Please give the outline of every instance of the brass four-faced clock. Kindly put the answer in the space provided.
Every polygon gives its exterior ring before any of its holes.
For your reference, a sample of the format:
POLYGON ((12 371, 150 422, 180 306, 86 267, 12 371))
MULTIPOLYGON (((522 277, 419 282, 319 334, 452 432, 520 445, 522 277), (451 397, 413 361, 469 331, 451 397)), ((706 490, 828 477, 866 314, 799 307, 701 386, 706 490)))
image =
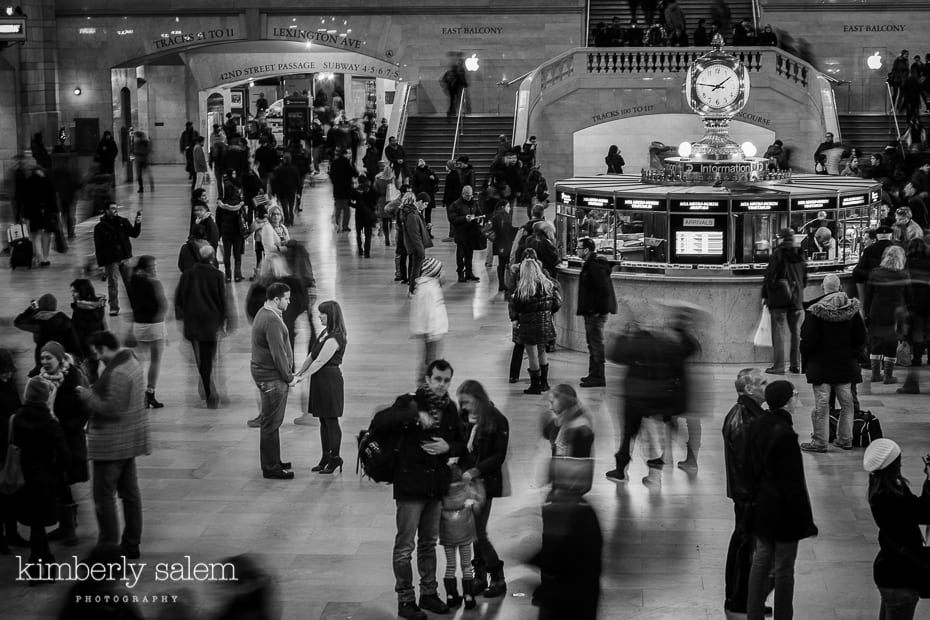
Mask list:
POLYGON ((697 59, 688 69, 685 94, 689 105, 696 113, 709 118, 731 118, 743 108, 748 100, 750 84, 747 69, 736 57, 722 50, 718 47, 697 59))

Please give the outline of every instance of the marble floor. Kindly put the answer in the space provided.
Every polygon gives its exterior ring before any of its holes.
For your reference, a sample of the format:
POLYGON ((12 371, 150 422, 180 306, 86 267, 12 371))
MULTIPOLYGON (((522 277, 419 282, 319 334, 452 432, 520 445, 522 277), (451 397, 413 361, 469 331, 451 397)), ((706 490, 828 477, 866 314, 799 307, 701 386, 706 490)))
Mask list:
MULTIPOLYGON (((346 380, 346 414, 343 420, 345 471, 329 477, 309 472, 319 457, 318 428, 293 425, 302 399, 292 394, 282 432, 283 458, 295 462, 295 481, 265 481, 258 467, 258 433, 244 424, 256 411, 254 388, 249 376, 249 327, 242 312, 249 282, 233 285, 239 324, 220 344, 221 409, 209 410, 199 401, 190 349, 172 322, 158 395, 167 406, 150 414, 154 441, 152 455, 138 460, 145 512, 142 560, 147 565, 133 595, 174 594, 178 603, 146 603, 146 618, 212 618, 230 586, 196 581, 156 581, 156 563, 213 562, 245 551, 257 554, 275 577, 282 619, 391 618, 396 610, 390 557, 394 533, 391 489, 360 478, 354 471, 354 433, 366 426, 372 411, 413 386, 416 345, 408 336, 406 288, 392 282, 393 251, 376 238, 370 260, 358 256, 353 234, 335 233, 329 221, 333 203, 327 181, 305 191, 305 206, 293 233, 310 247, 321 299, 337 299, 344 308, 350 341, 343 369, 346 380)), ((601 619, 676 620, 723 618, 723 566, 732 523, 732 504, 726 497, 720 424, 734 397, 732 382, 738 366, 700 366, 694 405, 707 411, 697 477, 666 467, 660 490, 650 490, 639 481, 647 471, 640 457, 631 468, 632 482, 617 485, 605 479, 616 440, 621 368, 608 368, 608 389, 582 392, 596 424, 597 476, 589 497, 605 534, 601 619)), ((522 394, 526 382, 507 384, 511 332, 505 305, 496 295, 496 276, 485 273, 482 256, 475 256, 479 284, 454 282, 454 245, 439 242, 447 226, 439 209, 436 246, 429 252, 446 264, 445 293, 451 329, 445 341, 445 355, 455 367, 454 384, 469 377, 482 381, 512 428, 508 465, 513 495, 495 502, 489 531, 507 565, 508 593, 502 599, 482 600, 477 611, 457 611, 457 617, 528 619, 537 616, 529 597, 539 577, 526 562, 539 544, 542 469, 548 449, 537 429, 545 398, 522 394)), ((866 476, 861 467, 861 450, 803 456, 820 536, 800 543, 795 600, 796 618, 853 620, 877 617, 878 597, 870 575, 877 534, 865 500, 866 476)), ((119 192, 124 215, 144 210, 143 230, 133 252, 158 256, 161 279, 170 295, 177 281, 176 254, 186 235, 188 215, 186 177, 180 167, 157 167, 155 192, 138 195, 128 185, 119 192)), ((88 253, 92 222, 79 227, 79 239, 68 255, 53 255, 51 268, 29 271, 0 270, 0 331, 3 346, 15 349, 24 369, 32 353, 31 336, 12 327, 12 318, 41 294, 51 292, 66 309, 70 283, 88 253)), ((895 395, 893 386, 877 385, 861 404, 879 416, 886 433, 903 446, 905 472, 916 486, 922 478, 919 456, 928 451, 928 397, 895 395)), ((17 557, 0 555, 0 597, 4 618, 35 620, 55 617, 67 589, 64 583, 33 589, 16 582, 17 557)), ((53 548, 59 561, 86 554, 97 536, 87 484, 78 486, 80 546, 53 548)), ((552 355, 550 382, 574 382, 587 371, 585 354, 561 350, 552 355)), ((813 401, 802 377, 794 377, 807 410, 813 401)), ((109 325, 120 334, 129 327, 126 311, 109 325)), ((811 432, 808 414, 795 418, 801 437, 811 432)), ((306 351, 306 326, 301 325, 297 348, 306 351)), ((917 616, 930 618, 930 606, 923 605, 917 616)), ((684 448, 678 438, 674 458, 681 458, 684 448)), ((248 248, 247 272, 254 261, 248 248)))

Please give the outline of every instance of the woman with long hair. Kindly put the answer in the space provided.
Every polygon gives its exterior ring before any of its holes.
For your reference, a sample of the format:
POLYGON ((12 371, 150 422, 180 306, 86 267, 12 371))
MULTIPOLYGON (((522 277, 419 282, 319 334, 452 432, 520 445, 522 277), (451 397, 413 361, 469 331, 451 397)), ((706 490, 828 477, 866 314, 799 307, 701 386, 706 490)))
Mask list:
POLYGON ((921 588, 926 577, 925 567, 928 559, 924 548, 920 525, 930 523, 930 464, 925 460, 924 471, 925 477, 920 497, 914 496, 901 472, 901 450, 897 443, 887 438, 881 438, 869 443, 863 458, 863 467, 869 473, 868 496, 869 507, 879 531, 878 539, 880 550, 873 564, 873 577, 881 597, 880 620, 913 620, 921 588))
POLYGON ((605 158, 605 162, 607 166, 607 174, 622 174, 625 162, 620 153, 620 148, 616 145, 611 145, 607 155, 605 158))
POLYGON ((894 384, 898 379, 893 375, 896 360, 898 336, 906 319, 906 308, 910 305, 911 287, 909 275, 905 268, 905 252, 900 246, 889 246, 884 252, 879 266, 871 271, 865 289, 863 304, 870 342, 871 382, 882 381, 886 384, 894 384))
POLYGON ((527 394, 540 394, 548 390, 548 376, 549 366, 546 354, 546 344, 555 340, 556 335, 552 314, 560 308, 562 301, 558 284, 546 275, 539 260, 527 256, 521 263, 519 277, 514 294, 510 302, 510 312, 511 320, 516 322, 516 342, 524 346, 528 357, 531 386, 523 391, 527 394))
POLYGON ((240 221, 249 222, 240 182, 235 169, 228 169, 225 174, 226 178, 223 185, 223 199, 217 199, 216 218, 221 240, 223 246, 225 277, 227 283, 231 282, 234 278, 236 282, 242 281, 242 256, 244 249, 244 241, 240 221))
POLYGON ((313 344, 311 352, 302 365, 296 376, 301 381, 305 376, 310 378, 310 401, 312 405, 312 414, 320 419, 320 429, 322 449, 322 457, 318 465, 310 470, 325 474, 332 474, 337 468, 342 471, 343 459, 339 456, 342 437, 339 419, 343 414, 344 402, 344 390, 343 377, 340 368, 346 348, 346 329, 341 308, 335 300, 321 302, 312 316, 312 320, 317 323, 316 330, 320 335, 313 344))
POLYGON ((290 238, 289 232, 284 223, 284 213, 282 208, 277 205, 271 205, 267 211, 267 220, 260 232, 260 236, 264 254, 267 256, 273 253, 281 253, 287 242, 290 238))
POLYGON ((168 304, 163 287, 156 274, 157 263, 155 257, 145 254, 139 258, 133 271, 130 282, 130 301, 133 312, 133 334, 139 345, 147 350, 149 357, 145 403, 146 408, 162 408, 164 404, 156 400, 155 393, 166 340, 165 318, 167 313, 168 304))
POLYGON ((70 285, 72 297, 72 315, 71 322, 79 347, 79 362, 90 382, 96 381, 98 362, 89 341, 92 334, 106 329, 105 325, 106 297, 97 295, 91 280, 84 278, 75 279, 70 285))
POLYGON ((88 421, 88 412, 77 396, 76 387, 88 387, 84 373, 59 343, 50 340, 42 349, 40 355, 41 377, 51 386, 50 409, 59 422, 71 455, 71 459, 63 477, 58 483, 57 496, 58 528, 49 534, 49 540, 62 540, 66 546, 76 546, 78 542, 75 530, 77 518, 77 506, 71 490, 71 485, 89 480, 88 457, 85 428, 88 421))
POLYGON ((468 436, 466 455, 459 457, 458 464, 463 472, 463 480, 480 479, 484 486, 486 499, 476 518, 475 567, 473 594, 478 595, 483 594, 490 598, 503 595, 506 591, 506 583, 503 572, 503 564, 488 536, 487 527, 493 498, 506 496, 503 465, 506 459, 509 440, 509 424, 507 419, 492 403, 482 384, 473 380, 466 380, 459 387, 457 393, 460 411, 468 436), (489 574, 491 579, 488 585, 489 574))

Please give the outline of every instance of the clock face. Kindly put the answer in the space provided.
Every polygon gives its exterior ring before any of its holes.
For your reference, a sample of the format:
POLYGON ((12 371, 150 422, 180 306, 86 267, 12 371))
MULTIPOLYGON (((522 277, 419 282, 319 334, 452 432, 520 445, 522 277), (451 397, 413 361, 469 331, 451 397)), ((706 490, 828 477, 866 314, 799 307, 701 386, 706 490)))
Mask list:
POLYGON ((722 109, 731 106, 737 99, 740 93, 740 79, 736 72, 729 66, 719 64, 715 64, 695 73, 694 91, 699 102, 712 109, 722 109))

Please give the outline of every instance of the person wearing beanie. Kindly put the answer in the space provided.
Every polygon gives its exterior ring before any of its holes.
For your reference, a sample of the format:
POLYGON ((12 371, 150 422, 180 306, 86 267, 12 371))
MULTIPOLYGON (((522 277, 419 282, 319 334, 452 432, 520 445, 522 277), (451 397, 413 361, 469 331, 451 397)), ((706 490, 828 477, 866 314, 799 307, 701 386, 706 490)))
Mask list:
POLYGON ((421 363, 417 365, 415 377, 419 381, 426 376, 425 371, 431 362, 442 357, 442 341, 449 328, 447 313, 440 279, 442 263, 433 257, 426 257, 422 263, 422 270, 415 284, 414 293, 411 300, 410 321, 411 334, 422 342, 422 352, 421 363))
POLYGON ((77 387, 87 387, 88 383, 81 368, 59 343, 50 340, 42 349, 40 356, 41 371, 39 377, 45 380, 51 389, 48 399, 49 406, 61 425, 71 456, 65 479, 59 483, 57 496, 59 528, 49 534, 49 540, 62 540, 66 546, 75 546, 78 542, 75 530, 78 507, 69 485, 89 481, 87 446, 85 428, 88 421, 87 410, 77 396, 77 387))
POLYGON ((747 620, 763 620, 770 575, 774 568, 774 613, 776 618, 792 618, 794 586, 794 567, 800 540, 817 534, 804 473, 802 457, 798 444, 798 437, 793 428, 792 416, 798 404, 797 393, 792 382, 777 379, 766 386, 764 394, 769 410, 758 418, 749 429, 746 444, 745 480, 749 499, 754 508, 748 519, 748 527, 754 539, 754 554, 749 577, 747 604, 747 620))
POLYGON ((930 523, 930 466, 925 459, 924 472, 925 476, 920 497, 914 495, 902 473, 902 458, 900 446, 891 439, 881 438, 870 443, 863 457, 863 467, 869 473, 868 500, 873 519, 878 527, 878 541, 880 549, 873 564, 873 578, 881 596, 880 618, 914 619, 920 590, 926 585, 922 578, 925 574, 926 558, 921 526, 930 523))
POLYGON ((823 278, 822 287, 824 295, 807 309, 801 332, 800 350, 804 360, 807 382, 811 384, 814 398, 814 409, 811 415, 813 429, 811 441, 800 444, 802 450, 812 452, 826 452, 829 435, 830 393, 834 392, 840 404, 840 413, 834 445, 842 449, 851 449, 855 403, 853 395, 854 384, 859 380, 861 375, 858 357, 867 340, 866 329, 860 313, 859 299, 850 298, 842 291, 839 278, 832 273, 823 278))
POLYGON ((14 326, 22 330, 33 333, 33 338, 36 345, 34 354, 35 362, 34 368, 29 372, 29 376, 37 375, 40 369, 39 358, 43 346, 48 342, 53 340, 61 344, 67 352, 76 355, 80 355, 80 346, 74 332, 71 320, 66 314, 57 310, 57 300, 52 294, 45 294, 30 303, 29 307, 14 319, 14 326))
MULTIPOLYGON (((23 399, 24 403, 14 415, 12 427, 12 442, 20 448, 20 458, 25 484, 16 497, 16 520, 30 528, 30 553, 29 562, 54 562, 45 528, 58 522, 57 498, 59 483, 69 466, 70 452, 61 426, 49 409, 49 399, 53 389, 51 383, 40 377, 33 377, 27 384, 23 399)), ((37 573, 30 571, 30 584, 39 584, 37 573)))

